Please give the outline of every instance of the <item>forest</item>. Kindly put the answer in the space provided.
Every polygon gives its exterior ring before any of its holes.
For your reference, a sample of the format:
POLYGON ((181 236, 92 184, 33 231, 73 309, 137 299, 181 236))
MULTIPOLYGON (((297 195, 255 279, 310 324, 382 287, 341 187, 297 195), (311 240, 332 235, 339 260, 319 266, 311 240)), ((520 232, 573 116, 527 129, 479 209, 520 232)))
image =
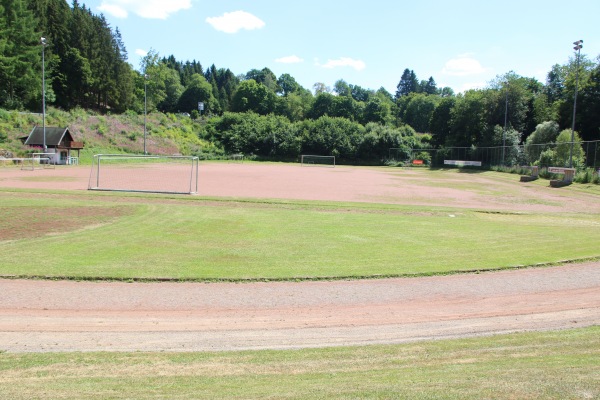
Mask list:
MULTIPOLYGON (((225 153, 242 152, 263 157, 286 159, 308 152, 333 155, 355 163, 381 162, 388 156, 390 147, 405 149, 406 157, 410 157, 410 149, 419 148, 441 149, 454 147, 477 148, 503 146, 516 149, 535 144, 569 142, 571 137, 574 97, 577 89, 576 142, 600 141, 600 56, 592 59, 582 53, 578 58, 575 52, 566 64, 556 64, 551 67, 544 82, 509 71, 496 77, 483 88, 456 94, 449 88, 438 88, 434 78, 419 79, 416 72, 405 66, 388 66, 398 70, 399 79, 395 93, 390 93, 382 87, 376 90, 339 80, 331 87, 317 81, 312 88, 304 88, 289 74, 276 75, 266 67, 235 74, 230 69, 194 60, 179 60, 173 55, 161 55, 151 50, 137 68, 131 65, 118 27, 110 27, 103 15, 95 15, 89 8, 75 0, 70 4, 63 0, 0 0, 0 109, 41 112, 43 92, 46 106, 66 111, 82 109, 102 115, 143 114, 145 98, 148 113, 183 114, 206 122, 196 127, 199 137, 217 144, 225 153), (203 102, 204 110, 198 111, 198 102, 203 102), (42 91, 42 69, 45 85, 42 91)), ((549 163, 566 163, 558 151, 548 148, 527 159, 524 151, 509 152, 514 162, 539 163, 544 156, 549 163)), ((590 161, 590 153, 579 146, 574 158, 578 166, 600 164, 600 158, 590 161)), ((7 134, 0 132, 0 145, 7 134)))

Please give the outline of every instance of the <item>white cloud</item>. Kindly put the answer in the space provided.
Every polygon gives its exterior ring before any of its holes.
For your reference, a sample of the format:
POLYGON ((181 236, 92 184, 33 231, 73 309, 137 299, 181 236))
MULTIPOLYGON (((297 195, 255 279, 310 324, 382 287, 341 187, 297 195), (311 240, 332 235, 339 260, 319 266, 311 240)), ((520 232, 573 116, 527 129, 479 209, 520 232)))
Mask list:
POLYGON ((290 64, 301 63, 305 61, 303 59, 296 56, 297 55, 291 55, 293 56, 289 56, 276 59, 275 62, 279 63, 290 64))
POLYGON ((242 29, 249 30, 259 29, 265 26, 265 23, 257 17, 244 11, 239 10, 229 13, 224 13, 223 16, 217 17, 207 17, 206 22, 210 24, 215 29, 227 33, 235 33, 242 29))
POLYGON ((358 71, 360 71, 366 68, 366 64, 361 60, 355 60, 351 58, 346 57, 342 57, 335 60, 328 60, 325 64, 321 65, 321 67, 329 69, 340 67, 351 67, 358 71))
POLYGON ((104 13, 106 13, 113 16, 117 18, 121 18, 123 19, 128 17, 128 11, 123 8, 115 4, 108 4, 103 2, 98 8, 98 10, 104 13))
POLYGON ((469 55, 462 55, 448 61, 447 61, 442 71, 443 74, 454 76, 466 76, 480 74, 486 72, 485 68, 483 68, 479 61, 473 58, 469 55))
POLYGON ((129 11, 143 18, 154 19, 166 19, 172 14, 182 10, 189 9, 192 7, 191 0, 171 0, 167 1, 159 0, 103 0, 98 8, 102 12, 109 14, 118 18, 127 18, 129 11))
POLYGON ((146 50, 140 49, 136 49, 135 52, 135 54, 141 57, 145 57, 146 56, 148 52, 146 50))
POLYGON ((487 86, 486 82, 465 82, 467 83, 462 83, 458 91, 459 93, 463 93, 469 90, 474 89, 482 89, 486 87, 487 86))

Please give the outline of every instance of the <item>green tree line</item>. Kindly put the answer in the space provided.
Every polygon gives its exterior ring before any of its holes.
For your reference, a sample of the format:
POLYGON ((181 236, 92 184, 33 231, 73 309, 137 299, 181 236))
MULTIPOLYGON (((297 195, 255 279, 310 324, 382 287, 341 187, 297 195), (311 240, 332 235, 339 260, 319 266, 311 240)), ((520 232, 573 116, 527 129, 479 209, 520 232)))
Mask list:
POLYGON ((331 88, 319 81, 310 89, 302 87, 291 75, 285 73, 277 77, 269 68, 255 69, 237 75, 228 68, 205 67, 198 61, 180 61, 174 55, 163 56, 152 50, 143 58, 138 71, 129 62, 119 29, 110 26, 103 15, 96 15, 76 0, 69 5, 65 0, 0 0, 0 109, 40 111, 42 102, 41 72, 43 50, 45 57, 46 104, 65 110, 82 108, 104 113, 143 113, 146 99, 147 112, 188 113, 195 119, 201 114, 210 120, 209 132, 198 132, 220 142, 228 150, 271 156, 287 157, 306 151, 349 158, 384 159, 390 147, 403 147, 407 143, 427 147, 476 147, 526 144, 529 137, 544 123, 556 123, 555 135, 543 136, 554 143, 562 131, 571 127, 576 80, 578 76, 577 138, 588 141, 600 139, 600 57, 592 61, 584 55, 577 61, 574 55, 565 65, 555 64, 548 73, 546 82, 508 72, 493 79, 486 87, 456 94, 448 87, 438 88, 434 78, 420 80, 412 69, 404 68, 393 95, 383 88, 373 90, 339 80, 331 88), (198 111, 198 102, 204 103, 204 110, 198 111), (40 37, 46 38, 46 45, 42 48, 40 37))

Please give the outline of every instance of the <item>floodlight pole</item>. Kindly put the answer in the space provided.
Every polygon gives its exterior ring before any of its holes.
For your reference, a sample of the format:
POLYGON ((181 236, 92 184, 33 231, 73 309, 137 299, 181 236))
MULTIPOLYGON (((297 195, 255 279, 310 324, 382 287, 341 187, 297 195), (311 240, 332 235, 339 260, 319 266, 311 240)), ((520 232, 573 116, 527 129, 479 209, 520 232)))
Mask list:
POLYGON ((144 155, 147 155, 146 144, 146 131, 147 133, 146 126, 147 105, 147 83, 148 75, 144 73, 144 95, 145 93, 144 102, 144 155))
POLYGON ((508 82, 506 82, 505 93, 505 116, 504 123, 503 136, 502 157, 502 166, 506 165, 505 164, 505 147, 506 139, 507 121, 508 101, 508 91, 507 86, 508 88, 508 82))
POLYGON ((583 40, 579 40, 572 43, 576 46, 572 48, 577 51, 576 62, 576 83, 574 97, 573 114, 572 123, 571 142, 570 157, 569 168, 573 168, 573 159, 574 137, 575 128, 576 108, 577 96, 578 92, 579 70, 580 55, 580 51, 582 47, 583 40))
POLYGON ((43 152, 46 153, 47 151, 46 139, 45 116, 45 48, 47 44, 45 37, 41 37, 40 42, 42 46, 42 105, 43 111, 42 109, 43 119, 43 152))

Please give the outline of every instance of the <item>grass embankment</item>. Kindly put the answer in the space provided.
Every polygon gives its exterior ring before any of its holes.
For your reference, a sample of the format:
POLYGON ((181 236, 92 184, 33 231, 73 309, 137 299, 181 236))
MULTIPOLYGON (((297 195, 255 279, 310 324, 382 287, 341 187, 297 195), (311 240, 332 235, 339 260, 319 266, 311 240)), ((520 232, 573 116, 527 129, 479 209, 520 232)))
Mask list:
POLYGON ((600 327, 566 331, 518 334, 402 345, 385 345, 287 351, 257 351, 210 353, 72 353, 0 354, 0 397, 15 399, 44 398, 176 398, 180 399, 257 398, 313 399, 326 398, 355 398, 378 399, 387 398, 436 399, 591 399, 600 397, 600 327))
POLYGON ((176 199, 158 196, 106 196, 38 194, 0 192, 0 217, 5 223, 0 229, 0 275, 122 279, 139 278, 167 278, 193 280, 277 279, 421 275, 499 268, 598 257, 600 216, 579 214, 529 214, 489 213, 467 210, 364 204, 270 201, 219 201, 192 197, 176 199), (48 207, 50 197, 56 206, 48 207))
MULTIPOLYGON (((135 153, 144 154, 144 126, 146 130, 146 148, 149 154, 171 155, 176 154, 190 154, 217 157, 223 156, 223 150, 217 145, 201 138, 204 121, 194 120, 184 116, 175 114, 151 113, 146 116, 129 112, 119 115, 98 115, 92 112, 80 109, 74 109, 68 112, 49 107, 46 115, 45 126, 68 127, 76 142, 84 142, 84 148, 80 153, 79 164, 91 164, 93 154, 135 153)), ((0 148, 11 152, 14 157, 23 157, 32 151, 24 145, 19 138, 28 136, 34 126, 42 126, 42 114, 0 110, 0 130, 7 135, 6 141, 0 144, 0 148)))

